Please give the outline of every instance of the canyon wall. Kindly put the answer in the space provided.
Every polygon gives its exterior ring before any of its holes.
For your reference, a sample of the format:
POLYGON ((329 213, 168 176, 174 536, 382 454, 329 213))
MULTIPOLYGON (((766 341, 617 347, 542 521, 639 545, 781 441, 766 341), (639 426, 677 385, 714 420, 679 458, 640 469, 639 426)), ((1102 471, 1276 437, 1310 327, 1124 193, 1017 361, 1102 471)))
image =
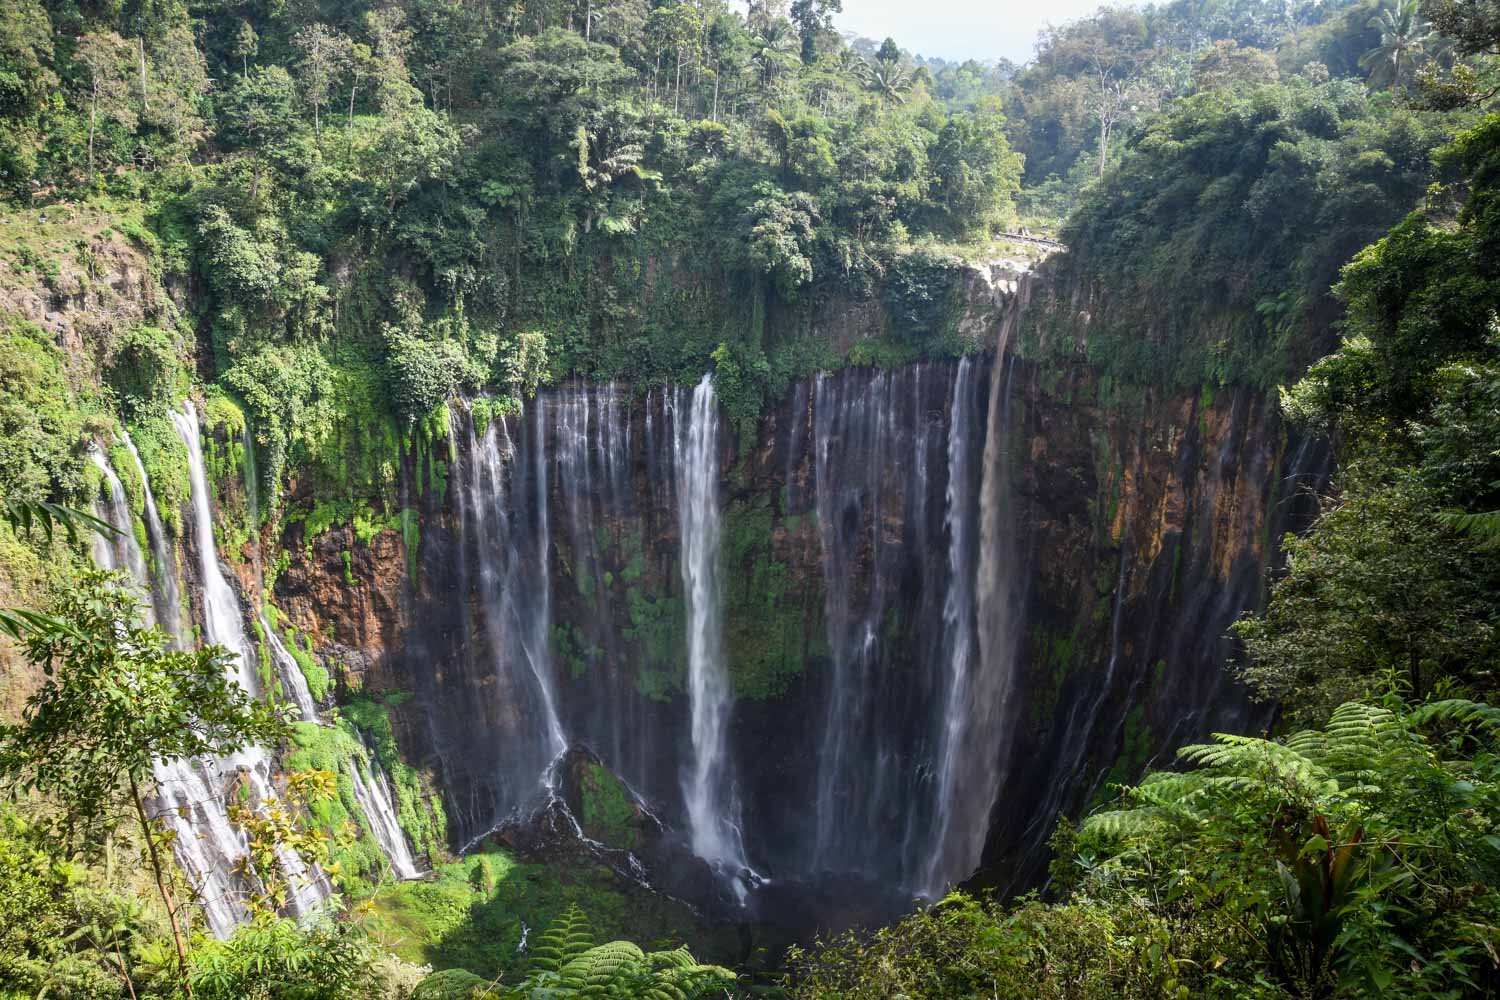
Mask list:
MULTIPOLYGON (((1247 390, 1125 393, 1086 364, 1018 358, 1009 334, 1024 303, 1024 282, 977 273, 960 325, 990 350, 959 360, 882 370, 850 368, 794 384, 749 433, 718 432, 722 652, 734 699, 727 730, 734 822, 749 867, 775 884, 837 884, 908 900, 969 878, 1019 891, 1043 877, 1046 840, 1060 811, 1075 815, 1112 782, 1130 780, 1167 749, 1215 730, 1252 730, 1269 719, 1224 672, 1230 622, 1259 602, 1279 536, 1310 513, 1308 490, 1327 479, 1326 448, 1287 437, 1272 400, 1247 390)), ((566 743, 583 742, 671 824, 686 828, 684 782, 694 753, 675 447, 684 391, 574 382, 544 392, 519 414, 492 416, 489 401, 453 406, 444 446, 407 449, 400 503, 418 513, 420 531, 379 531, 362 544, 348 525, 306 538, 304 524, 289 525, 273 598, 345 684, 386 701, 401 750, 446 804, 450 847, 464 847, 545 794, 549 763, 566 743)))

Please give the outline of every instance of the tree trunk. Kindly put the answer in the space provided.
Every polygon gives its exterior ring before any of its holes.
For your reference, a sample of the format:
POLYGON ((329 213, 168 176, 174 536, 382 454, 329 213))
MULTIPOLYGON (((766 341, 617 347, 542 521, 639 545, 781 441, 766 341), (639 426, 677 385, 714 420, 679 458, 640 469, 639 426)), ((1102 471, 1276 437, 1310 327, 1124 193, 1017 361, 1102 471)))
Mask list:
POLYGON ((1107 157, 1107 150, 1109 131, 1107 112, 1101 110, 1100 121, 1099 155, 1098 176, 1102 179, 1104 175, 1107 157))
POLYGON ((88 145, 89 180, 92 185, 95 175, 95 136, 97 112, 98 84, 95 80, 91 100, 88 145))
POLYGON ((715 75, 713 97, 712 121, 717 122, 717 114, 719 95, 720 76, 719 73, 719 63, 716 59, 714 69, 715 75))
POLYGON ((179 961, 179 970, 184 991, 188 997, 193 997, 189 974, 189 962, 182 932, 167 888, 161 859, 149 820, 146 815, 134 771, 129 773, 129 783, 132 798, 146 843, 156 885, 167 912, 179 961))
POLYGON ((147 78, 146 61, 144 49, 144 34, 138 37, 139 66, 141 93, 143 109, 149 112, 149 100, 147 88, 147 78))

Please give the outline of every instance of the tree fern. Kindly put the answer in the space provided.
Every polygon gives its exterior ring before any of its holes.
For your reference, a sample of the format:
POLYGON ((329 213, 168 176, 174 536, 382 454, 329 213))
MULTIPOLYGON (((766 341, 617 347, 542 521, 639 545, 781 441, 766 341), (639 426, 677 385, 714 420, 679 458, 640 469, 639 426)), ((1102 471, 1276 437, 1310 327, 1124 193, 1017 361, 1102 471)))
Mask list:
POLYGON ((1450 699, 1422 705, 1411 712, 1407 718, 1413 726, 1422 727, 1438 723, 1469 726, 1484 732, 1492 739, 1500 736, 1500 708, 1464 699, 1450 699))
POLYGON ((737 978, 727 969, 715 966, 693 965, 656 971, 640 992, 634 995, 646 1000, 705 1000, 710 997, 721 995, 735 984, 737 978))
POLYGON ((645 956, 639 947, 629 941, 612 941, 592 948, 568 962, 560 971, 561 984, 564 989, 573 991, 573 996, 607 998, 621 995, 622 981, 639 974, 644 963, 645 956))
POLYGON ((575 904, 570 904, 549 926, 532 948, 527 968, 528 972, 560 972, 567 964, 588 952, 596 943, 586 914, 575 904))

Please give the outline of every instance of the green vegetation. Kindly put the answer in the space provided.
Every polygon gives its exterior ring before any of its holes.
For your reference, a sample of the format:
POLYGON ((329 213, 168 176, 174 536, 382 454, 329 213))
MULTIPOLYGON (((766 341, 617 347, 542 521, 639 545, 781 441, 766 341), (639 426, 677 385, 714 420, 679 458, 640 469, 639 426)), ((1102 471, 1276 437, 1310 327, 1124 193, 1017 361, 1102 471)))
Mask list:
POLYGON ((0 775, 10 790, 29 793, 45 790, 63 810, 57 835, 66 843, 98 843, 107 838, 127 805, 138 819, 157 891, 171 926, 180 977, 188 977, 189 965, 182 915, 188 901, 174 898, 169 885, 175 880, 145 809, 155 760, 231 752, 254 743, 274 743, 284 731, 279 719, 230 680, 225 651, 215 646, 193 652, 175 652, 163 632, 130 627, 139 610, 119 577, 93 571, 82 574, 75 589, 60 596, 47 615, 19 613, 0 618, 0 626, 23 644, 28 660, 42 667, 49 678, 28 701, 21 724, 0 727, 0 775))
MULTIPOLYGON (((166 410, 198 391, 225 557, 298 522, 304 546, 340 527, 344 585, 356 587, 378 534, 399 531, 414 578, 423 510, 443 501, 456 452, 448 407, 465 395, 480 430, 568 374, 648 385, 692 382, 708 369, 742 443, 794 378, 842 363, 889 366, 984 348, 960 336, 965 264, 1021 219, 1063 237, 1017 340, 1047 392, 1132 415, 1169 389, 1197 395, 1200 435, 1218 386, 1284 391, 1285 412, 1308 433, 1333 432, 1341 470, 1312 530, 1292 540, 1264 611, 1241 622, 1239 677, 1282 708, 1272 736, 1220 736, 1130 787, 1156 748, 1145 705, 1133 704, 1090 816, 1060 822, 1047 894, 1006 902, 955 895, 881 932, 856 932, 795 954, 784 990, 797 997, 1482 997, 1499 991, 1500 726, 1493 708, 1500 634, 1500 137, 1493 2, 1187 0, 1111 10, 1049 30, 1026 68, 924 60, 832 30, 838 0, 733 6, 714 0, 459 4, 406 0, 336 4, 97 3, 15 0, 0 31, 0 592, 24 608, 0 614, 28 663, 0 679, 0 711, 32 699, 0 736, 0 768, 18 791, 0 817, 0 993, 86 997, 721 996, 741 986, 677 946, 736 956, 739 942, 582 855, 532 865, 497 847, 451 861, 443 803, 396 747, 398 693, 355 694, 328 726, 283 726, 225 680, 222 651, 175 652, 104 578, 71 574, 85 545, 69 540, 100 485, 88 447, 109 445, 144 540, 142 484, 114 432, 128 425, 171 534, 182 537, 188 462, 166 410), (279 746, 286 797, 275 809, 234 792, 255 919, 225 942, 206 940, 143 800, 156 757, 228 750, 251 739, 279 746), (365 738, 393 784, 400 827, 434 866, 432 879, 382 886, 383 860, 354 800, 349 768, 366 766, 365 738), (285 849, 321 864, 355 905, 304 925, 276 917, 285 849)), ((737 698, 780 699, 825 652, 821 602, 781 547, 806 526, 739 492, 724 514, 725 644, 737 698)), ((683 603, 647 564, 650 540, 603 534, 568 600, 617 598, 638 690, 666 701, 684 691, 683 603)), ((1108 622, 1119 574, 1105 565, 1055 635, 1034 625, 1036 712, 1047 713, 1108 622)), ((626 848, 639 841, 631 795, 596 765, 581 776, 580 821, 591 835, 626 848)), ((1096 446, 1095 544, 1113 545, 1124 486, 1122 458, 1096 446)), ((582 676, 603 660, 598 637, 561 618, 553 624, 558 667, 582 676)), ((320 703, 334 684, 305 635, 287 643, 320 703)), ((877 637, 894 663, 910 624, 895 610, 877 637)), ((268 587, 294 555, 264 552, 268 587)))
POLYGON ((827 654, 821 592, 803 593, 790 567, 774 553, 775 519, 767 499, 752 505, 730 507, 724 514, 722 528, 724 624, 724 642, 731 681, 737 698, 770 699, 784 694, 791 679, 803 671, 809 658, 827 654))
POLYGON ((1031 898, 1005 909, 957 895, 867 940, 850 936, 793 959, 800 973, 793 996, 815 998, 1043 996, 1048 997, 1189 997, 1482 996, 1497 980, 1492 955, 1500 857, 1493 842, 1493 821, 1500 798, 1495 752, 1500 746, 1500 713, 1471 701, 1443 701, 1416 708, 1348 703, 1335 711, 1326 727, 1275 740, 1222 736, 1214 743, 1180 751, 1191 771, 1152 773, 1075 833, 1064 827, 1052 871, 1067 901, 1050 905, 1031 898))
POLYGON ((1081 341, 1089 359, 1107 374, 1142 385, 1183 387, 1247 382, 1267 389, 1295 375, 1328 347, 1326 329, 1339 310, 1329 291, 1345 261, 1401 218, 1436 178, 1427 154, 1451 134, 1451 116, 1400 108, 1346 79, 1317 83, 1300 77, 1286 83, 1196 94, 1177 101, 1131 134, 1119 164, 1092 188, 1063 230, 1063 239, 1077 249, 1062 257, 1046 309, 1033 310, 1026 350, 1069 357, 1081 341), (1090 312, 1085 328, 1077 329, 1076 309, 1090 312))
POLYGON ((637 815, 637 809, 623 783, 605 767, 590 761, 580 780, 580 822, 587 835, 612 847, 628 850, 635 849, 639 837, 633 823, 637 815))
POLYGON ((440 969, 461 968, 488 979, 524 971, 527 953, 516 950, 526 925, 532 955, 539 954, 538 929, 549 926, 571 908, 580 907, 589 914, 594 927, 606 934, 652 943, 653 947, 678 947, 689 933, 697 945, 725 954, 733 948, 732 935, 718 935, 701 924, 688 908, 636 890, 608 869, 581 857, 568 864, 523 864, 503 850, 488 849, 436 868, 434 879, 400 883, 376 896, 367 922, 371 933, 407 961, 440 969))

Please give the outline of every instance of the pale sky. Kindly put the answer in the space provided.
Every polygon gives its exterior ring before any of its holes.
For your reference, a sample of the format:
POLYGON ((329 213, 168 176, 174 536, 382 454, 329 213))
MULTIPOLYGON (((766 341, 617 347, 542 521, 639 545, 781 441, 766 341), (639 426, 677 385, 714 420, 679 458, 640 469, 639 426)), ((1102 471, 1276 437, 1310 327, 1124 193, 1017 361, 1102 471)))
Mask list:
POLYGON ((902 48, 917 54, 959 60, 970 58, 983 60, 1006 57, 1020 64, 1033 58, 1035 38, 1046 23, 1060 24, 1095 11, 1105 0, 1047 0, 1043 2, 1020 0, 843 0, 844 13, 835 16, 835 27, 877 40, 892 36, 902 48))

